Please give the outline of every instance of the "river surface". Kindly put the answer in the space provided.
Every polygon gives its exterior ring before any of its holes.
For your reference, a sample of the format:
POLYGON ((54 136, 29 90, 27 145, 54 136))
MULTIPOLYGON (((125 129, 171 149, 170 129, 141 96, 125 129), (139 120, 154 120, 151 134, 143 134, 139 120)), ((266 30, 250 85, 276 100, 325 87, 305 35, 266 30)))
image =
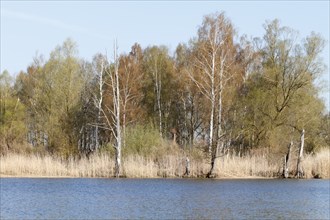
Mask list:
POLYGON ((330 184, 329 180, 218 180, 174 179, 65 179, 11 178, 0 178, 1 206, 0 219, 135 219, 139 218, 148 219, 268 219, 330 219, 330 205, 329 196, 330 184))

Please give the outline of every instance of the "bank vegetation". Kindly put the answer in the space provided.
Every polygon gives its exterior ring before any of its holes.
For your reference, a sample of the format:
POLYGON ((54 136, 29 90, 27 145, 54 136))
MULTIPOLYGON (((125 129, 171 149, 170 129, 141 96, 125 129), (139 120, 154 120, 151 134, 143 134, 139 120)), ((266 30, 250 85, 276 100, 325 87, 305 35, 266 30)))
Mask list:
POLYGON ((144 48, 136 42, 128 53, 118 53, 119 45, 115 41, 113 50, 105 54, 98 53, 90 60, 80 59, 77 44, 69 38, 51 52, 48 59, 38 54, 26 69, 17 74, 15 79, 5 70, 0 76, 0 133, 1 175, 19 175, 93 177, 238 177, 292 177, 303 178, 316 177, 329 178, 330 115, 318 95, 321 89, 315 82, 327 70, 320 55, 326 43, 317 32, 301 38, 295 29, 281 25, 279 20, 267 21, 264 25, 264 35, 260 37, 239 36, 232 21, 223 12, 206 15, 190 42, 179 44, 172 53, 167 46, 151 45, 144 48))
MULTIPOLYGON (((92 155, 91 157, 73 158, 61 158, 48 155, 30 154, 8 154, 2 157, 0 162, 1 170, 0 177, 69 177, 81 178, 85 177, 92 178, 110 178, 115 176, 115 166, 114 155, 103 152, 101 153, 92 155)), ((178 150, 169 154, 164 154, 156 158, 152 156, 131 155, 123 157, 123 166, 122 177, 129 178, 205 178, 209 170, 209 163, 197 152, 186 153, 178 150), (186 175, 186 159, 187 155, 190 159, 190 174, 186 175)), ((223 158, 217 161, 217 178, 278 178, 282 176, 282 171, 283 167, 276 161, 271 161, 265 152, 261 154, 248 155, 241 157, 236 154, 228 154, 223 158)), ((306 178, 330 178, 330 151, 324 148, 323 150, 314 155, 310 154, 305 157, 303 164, 306 178)), ((291 166, 291 170, 290 177, 294 177, 296 172, 296 166, 291 166)), ((291 160, 296 163, 296 158, 291 160)))

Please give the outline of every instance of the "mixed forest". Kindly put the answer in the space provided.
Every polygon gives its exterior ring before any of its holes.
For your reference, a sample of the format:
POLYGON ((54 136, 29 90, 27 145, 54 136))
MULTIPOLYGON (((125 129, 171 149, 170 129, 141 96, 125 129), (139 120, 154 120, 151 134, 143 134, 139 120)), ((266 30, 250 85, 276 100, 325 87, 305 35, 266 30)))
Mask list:
MULTIPOLYGON (((157 167, 157 171, 146 170, 144 176, 153 171, 155 176, 217 176, 227 164, 225 160, 236 160, 232 166, 253 156, 263 158, 263 167, 274 166, 273 170, 262 174, 254 173, 263 176, 305 176, 307 167, 299 164, 305 155, 316 155, 320 152, 329 152, 330 140, 330 115, 318 95, 320 89, 314 81, 327 70, 320 56, 325 44, 324 38, 314 32, 301 38, 296 30, 282 25, 278 20, 268 21, 264 24, 264 36, 257 37, 238 36, 233 23, 224 13, 215 13, 206 16, 189 42, 179 44, 172 53, 167 46, 150 45, 144 48, 138 43, 133 44, 130 52, 119 54, 117 41, 107 53, 97 53, 90 61, 79 58, 77 44, 69 38, 52 51, 47 59, 43 56, 36 56, 28 67, 13 78, 6 70, 0 74, 0 150, 3 168, 7 157, 21 155, 37 158, 55 158, 66 167, 86 161, 87 166, 95 166, 97 158, 111 161, 111 170, 107 175, 102 167, 90 176, 128 176, 129 163, 136 169, 150 164, 157 167)), ((329 159, 325 167, 329 169, 329 159)), ((320 174, 313 171, 313 176, 320 174)))

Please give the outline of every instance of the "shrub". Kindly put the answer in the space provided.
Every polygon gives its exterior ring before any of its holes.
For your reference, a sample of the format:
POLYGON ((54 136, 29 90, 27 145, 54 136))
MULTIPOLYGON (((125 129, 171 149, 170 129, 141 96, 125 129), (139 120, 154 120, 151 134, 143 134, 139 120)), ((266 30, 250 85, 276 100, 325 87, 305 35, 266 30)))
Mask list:
POLYGON ((123 156, 132 155, 132 154, 136 155, 136 154, 144 156, 150 155, 151 154, 163 146, 163 140, 160 135, 158 130, 156 129, 151 125, 141 126, 143 125, 136 125, 134 126, 126 127, 125 144, 123 147, 123 156))

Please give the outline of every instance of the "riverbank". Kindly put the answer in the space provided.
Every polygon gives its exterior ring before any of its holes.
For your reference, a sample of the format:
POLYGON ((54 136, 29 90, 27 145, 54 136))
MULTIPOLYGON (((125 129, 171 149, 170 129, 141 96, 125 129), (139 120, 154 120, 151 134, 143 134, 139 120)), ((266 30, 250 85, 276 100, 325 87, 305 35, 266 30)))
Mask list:
MULTIPOLYGON (((95 178, 109 178, 114 176, 114 159, 105 153, 100 153, 87 158, 86 157, 78 159, 74 158, 64 159, 57 157, 32 155, 9 154, 0 158, 0 177, 19 177, 72 178, 82 177, 95 178)), ((186 155, 182 153, 170 155, 166 155, 155 158, 136 155, 125 156, 122 161, 122 176, 128 178, 179 178, 184 177, 186 160, 186 155)), ((256 178, 275 178, 280 177, 282 169, 282 162, 279 160, 269 160, 266 155, 241 157, 233 155, 228 155, 217 160, 216 168, 217 178, 235 179, 256 178)), ((303 161, 303 165, 306 178, 312 178, 317 175, 321 178, 330 178, 330 154, 329 150, 325 149, 314 155, 306 155, 303 161)), ((204 178, 209 169, 209 165, 206 160, 200 157, 190 156, 190 173, 189 177, 196 178, 204 178)), ((290 168, 292 177, 295 172, 295 160, 293 157, 290 168)))

